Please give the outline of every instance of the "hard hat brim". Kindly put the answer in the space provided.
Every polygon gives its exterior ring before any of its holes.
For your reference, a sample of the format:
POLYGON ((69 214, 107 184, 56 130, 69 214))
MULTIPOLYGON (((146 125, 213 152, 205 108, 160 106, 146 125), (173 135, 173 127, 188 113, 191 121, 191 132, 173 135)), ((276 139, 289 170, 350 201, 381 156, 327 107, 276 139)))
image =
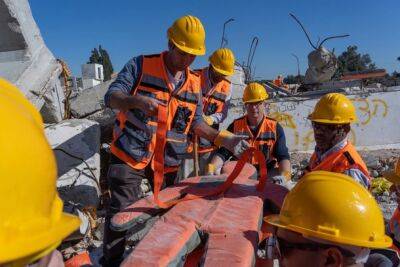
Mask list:
POLYGON ((250 103, 254 103, 266 101, 268 98, 264 98, 266 99, 260 99, 246 100, 248 101, 243 100, 243 101, 245 104, 250 103))
POLYGON ((314 122, 329 124, 349 124, 356 123, 357 121, 357 119, 349 121, 350 120, 336 120, 320 119, 313 119, 311 113, 308 117, 308 119, 314 122))
POLYGON ((387 171, 382 174, 383 177, 394 184, 398 185, 399 183, 400 185, 400 176, 398 175, 393 171, 387 171))
POLYGON ((335 236, 325 233, 313 230, 302 228, 295 225, 289 225, 283 222, 279 219, 279 215, 272 215, 264 217, 264 221, 273 226, 287 230, 289 230, 301 234, 305 237, 311 237, 318 238, 339 244, 350 245, 369 248, 386 248, 392 246, 392 240, 389 236, 385 235, 384 236, 383 240, 377 240, 371 241, 365 240, 365 241, 349 239, 350 238, 344 238, 339 236, 335 236))
POLYGON ((199 49, 195 49, 189 48, 179 44, 173 40, 174 39, 169 37, 169 40, 177 47, 182 51, 192 55, 199 56, 201 56, 205 54, 206 50, 205 46, 199 49))
POLYGON ((210 62, 211 65, 214 70, 220 74, 224 75, 225 76, 230 76, 234 74, 234 70, 232 71, 227 71, 222 69, 215 66, 210 62))
POLYGON ((60 219, 53 224, 47 231, 42 234, 35 234, 33 231, 31 236, 25 236, 21 238, 16 238, 12 240, 5 246, 0 246, 0 263, 5 263, 28 257, 52 246, 52 245, 61 241, 73 232, 78 228, 80 224, 80 220, 75 216, 66 213, 62 213, 60 219))

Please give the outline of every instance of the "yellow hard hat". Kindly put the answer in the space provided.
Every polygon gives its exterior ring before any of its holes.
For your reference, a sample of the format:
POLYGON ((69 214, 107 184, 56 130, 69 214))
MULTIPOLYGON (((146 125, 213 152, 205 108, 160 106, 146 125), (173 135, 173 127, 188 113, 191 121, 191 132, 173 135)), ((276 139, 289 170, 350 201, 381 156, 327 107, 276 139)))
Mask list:
POLYGON ((60 244, 61 240, 78 228, 80 223, 78 218, 62 212, 63 204, 56 191, 56 182, 57 172, 55 158, 45 136, 42 121, 38 112, 21 94, 17 94, 14 87, 2 80, 0 86, 0 121, 4 126, 0 132, 0 225, 0 266, 4 263, 18 266, 30 263, 44 256, 53 250, 60 244))
POLYGON ((398 158, 395 163, 394 170, 392 171, 384 172, 383 175, 385 178, 394 184, 396 184, 396 185, 400 184, 400 158, 398 158))
POLYGON ((173 24, 168 30, 167 34, 170 41, 181 50, 187 53, 194 55, 204 55, 206 51, 205 44, 205 31, 203 26, 200 20, 196 17, 190 15, 186 15, 176 20, 173 24))
POLYGON ((228 76, 233 75, 234 71, 234 68, 235 58, 233 53, 230 49, 226 48, 222 48, 217 50, 209 57, 209 59, 210 63, 214 70, 219 73, 223 75, 228 76))
POLYGON ((383 248, 390 247, 392 243, 392 239, 385 234, 385 229, 383 215, 377 203, 372 195, 362 186, 351 178, 343 174, 323 171, 317 171, 306 174, 287 195, 284 201, 280 214, 278 215, 267 216, 265 220, 270 224, 277 227, 293 231, 301 234, 305 237, 316 238, 340 244, 371 248, 383 248))
POLYGON ((351 101, 345 95, 338 93, 330 93, 323 96, 318 102, 315 107, 314 111, 308 117, 311 121, 330 124, 343 124, 352 123, 357 121, 357 117, 355 108, 351 101))
POLYGON ((263 101, 269 98, 265 88, 261 84, 254 82, 247 85, 244 91, 243 98, 243 102, 246 103, 253 103, 263 101))

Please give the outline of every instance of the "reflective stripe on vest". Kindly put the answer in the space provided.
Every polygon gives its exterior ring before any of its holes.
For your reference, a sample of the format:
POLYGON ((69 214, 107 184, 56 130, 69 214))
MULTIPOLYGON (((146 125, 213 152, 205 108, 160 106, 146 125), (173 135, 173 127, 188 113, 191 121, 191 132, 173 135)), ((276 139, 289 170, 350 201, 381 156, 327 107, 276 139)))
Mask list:
MULTIPOLYGON (((142 95, 156 99, 167 106, 167 135, 165 149, 165 162, 166 167, 174 167, 179 165, 187 150, 187 135, 189 131, 201 93, 200 84, 200 77, 187 69, 185 81, 179 90, 173 91, 169 85, 169 81, 163 59, 165 51, 163 54, 147 56, 143 56, 142 74, 136 87, 131 90, 131 95, 142 95)), ((155 148, 155 135, 157 127, 157 116, 146 116, 142 110, 138 109, 132 109, 125 112, 119 111, 113 133, 113 141, 111 145, 111 150, 113 154, 125 162, 134 169, 144 169, 152 160, 155 148)))
MULTIPOLYGON (((230 87, 231 83, 227 80, 224 79, 217 84, 205 95, 203 94, 203 112, 207 117, 213 114, 222 112, 224 107, 225 102, 230 92, 230 87)), ((203 138, 199 138, 199 153, 204 153, 212 151, 216 149, 211 142, 203 138)), ((200 70, 199 72, 201 76, 201 84, 202 92, 204 92, 204 89, 208 87, 207 77, 208 73, 208 67, 200 70)), ((218 130, 220 125, 216 124, 212 127, 218 130)))
POLYGON ((348 170, 353 168, 358 169, 366 176, 367 176, 370 181, 371 179, 366 165, 350 141, 347 141, 347 144, 341 149, 325 157, 318 165, 316 153, 314 152, 310 159, 309 165, 306 171, 312 171, 321 170, 339 173, 342 173, 348 170))
MULTIPOLYGON (((234 133, 238 135, 244 135, 249 137, 248 141, 252 147, 263 152, 265 158, 267 163, 275 159, 272 154, 277 137, 276 132, 276 127, 277 123, 276 121, 266 117, 263 119, 256 135, 254 136, 247 122, 247 116, 244 116, 235 120, 233 124, 234 126, 234 133)), ((258 161, 253 157, 250 162, 254 165, 259 165, 258 161)))

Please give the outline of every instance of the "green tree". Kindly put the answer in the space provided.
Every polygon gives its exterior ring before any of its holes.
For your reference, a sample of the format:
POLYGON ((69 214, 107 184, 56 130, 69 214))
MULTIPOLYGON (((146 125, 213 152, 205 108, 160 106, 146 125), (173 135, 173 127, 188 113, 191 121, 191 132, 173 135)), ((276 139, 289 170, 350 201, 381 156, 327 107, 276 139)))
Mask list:
POLYGON ((89 57, 89 61, 86 63, 89 64, 100 63, 101 65, 101 58, 99 52, 97 48, 94 48, 91 52, 91 56, 89 57))
POLYGON ((348 72, 363 71, 368 70, 372 70, 376 69, 375 63, 373 63, 371 58, 369 54, 361 54, 357 52, 358 47, 354 45, 355 46, 348 46, 346 51, 343 52, 338 58, 338 69, 335 74, 335 77, 339 77, 348 72))
POLYGON ((99 49, 101 58, 104 71, 104 77, 105 81, 110 80, 111 78, 111 76, 114 70, 108 53, 105 49, 103 49, 100 44, 99 49))
POLYGON ((113 69, 112 63, 108 53, 105 49, 103 49, 101 45, 99 45, 99 49, 95 48, 91 51, 91 55, 89 58, 88 64, 95 64, 93 63, 101 64, 103 65, 104 77, 104 81, 110 80, 112 74, 114 70, 113 69))

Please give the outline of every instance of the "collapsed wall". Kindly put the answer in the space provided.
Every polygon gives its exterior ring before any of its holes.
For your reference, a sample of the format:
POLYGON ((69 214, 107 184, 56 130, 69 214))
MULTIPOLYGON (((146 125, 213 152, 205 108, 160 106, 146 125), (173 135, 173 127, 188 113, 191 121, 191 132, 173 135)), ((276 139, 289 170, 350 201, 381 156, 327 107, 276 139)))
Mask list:
POLYGON ((57 62, 53 55, 46 46, 42 38, 39 30, 33 18, 29 4, 27 0, 0 0, 0 76, 10 81, 23 91, 26 96, 40 111, 45 122, 50 123, 59 122, 64 117, 64 93, 59 78, 61 71, 61 67, 57 62))

